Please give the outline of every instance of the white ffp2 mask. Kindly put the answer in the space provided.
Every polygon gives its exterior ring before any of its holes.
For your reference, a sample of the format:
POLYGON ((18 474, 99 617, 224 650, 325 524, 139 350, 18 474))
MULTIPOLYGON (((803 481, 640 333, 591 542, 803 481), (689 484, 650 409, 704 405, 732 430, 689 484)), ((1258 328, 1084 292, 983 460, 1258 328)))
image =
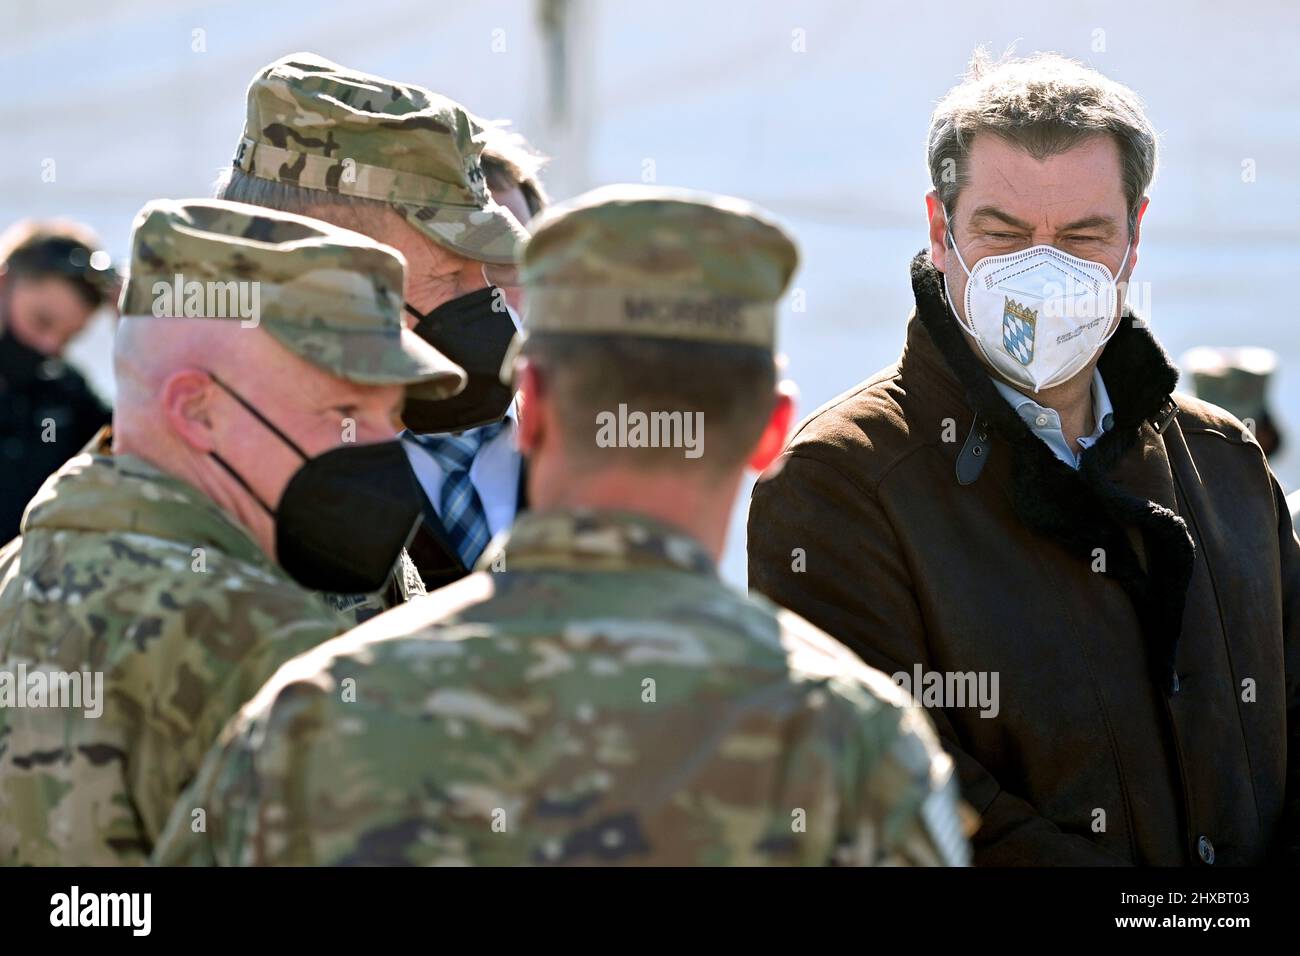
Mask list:
MULTIPOLYGON (((967 276, 964 304, 967 321, 963 322, 947 295, 958 324, 975 340, 989 364, 1010 383, 1038 392, 1069 380, 1100 352, 1110 337, 1118 303, 1116 279, 1105 265, 1070 255, 1050 245, 1038 245, 1012 254, 985 257, 968 269, 949 232, 950 245, 967 276)), ((1131 249, 1131 240, 1121 263, 1121 272, 1131 249)))

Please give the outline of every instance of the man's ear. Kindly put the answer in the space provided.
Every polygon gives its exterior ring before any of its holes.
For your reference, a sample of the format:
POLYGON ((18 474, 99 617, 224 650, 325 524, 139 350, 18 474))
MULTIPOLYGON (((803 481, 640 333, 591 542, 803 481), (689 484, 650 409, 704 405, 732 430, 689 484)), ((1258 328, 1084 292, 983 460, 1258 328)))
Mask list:
POLYGON ((159 407, 170 429, 184 443, 199 453, 210 453, 215 447, 211 404, 217 388, 208 374, 195 369, 184 369, 172 373, 164 381, 159 392, 159 407))
POLYGON ((525 357, 516 360, 515 377, 519 405, 517 438, 520 451, 527 456, 531 456, 545 439, 546 426, 544 420, 547 408, 544 377, 536 365, 525 357))
POLYGON ((792 381, 784 380, 778 385, 773 409, 765 428, 749 458, 748 463, 751 468, 761 474, 778 458, 784 448, 794 420, 795 406, 794 398, 796 390, 792 381))
POLYGON ((925 200, 927 212, 931 259, 936 268, 941 272, 946 272, 946 255, 948 247, 946 240, 946 236, 948 225, 945 211, 939 199, 937 191, 933 189, 926 194, 925 200))
POLYGON ((1150 202, 1149 197, 1144 196, 1140 203, 1138 208, 1131 240, 1132 248, 1130 255, 1131 266, 1129 270, 1130 275, 1136 267, 1138 260, 1138 251, 1140 243, 1141 225, 1150 202))

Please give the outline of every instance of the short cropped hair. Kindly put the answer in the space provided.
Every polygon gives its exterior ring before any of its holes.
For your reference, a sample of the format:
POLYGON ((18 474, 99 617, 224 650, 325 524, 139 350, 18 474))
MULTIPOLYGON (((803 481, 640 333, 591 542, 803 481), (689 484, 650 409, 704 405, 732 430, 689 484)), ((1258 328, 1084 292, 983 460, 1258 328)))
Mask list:
POLYGON ((382 229, 382 211, 392 207, 384 201, 273 181, 250 175, 237 167, 230 167, 222 172, 214 187, 215 198, 239 202, 312 218, 320 218, 318 211, 328 210, 330 223, 370 236, 382 229))
POLYGON ((776 366, 771 350, 759 346, 698 342, 620 335, 532 333, 524 342, 523 354, 539 368, 564 427, 567 447, 594 469, 616 462, 638 468, 702 468, 720 474, 743 464, 759 440, 775 406, 776 366), (598 418, 602 413, 617 414, 620 405, 645 413, 702 413, 704 448, 698 461, 685 460, 681 448, 609 448, 597 446, 598 418))

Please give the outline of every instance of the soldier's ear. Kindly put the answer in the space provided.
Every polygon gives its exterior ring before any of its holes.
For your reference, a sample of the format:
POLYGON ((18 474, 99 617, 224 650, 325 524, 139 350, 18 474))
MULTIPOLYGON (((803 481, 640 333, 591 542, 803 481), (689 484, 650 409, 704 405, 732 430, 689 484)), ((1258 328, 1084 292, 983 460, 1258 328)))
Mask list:
MULTIPOLYGON (((1144 196, 1139 204, 1135 218, 1133 231, 1130 238, 1131 248, 1129 259, 1125 263, 1121 263, 1121 275, 1127 266, 1127 276, 1123 277, 1123 281, 1127 282, 1136 266, 1138 259, 1138 252, 1140 244, 1142 222, 1149 206, 1150 198, 1144 196)), ((1117 276, 1118 280, 1122 276, 1117 276)))
POLYGON ((546 429, 544 420, 547 408, 545 382, 537 366, 526 358, 517 359, 515 378, 518 396, 518 443, 520 451, 530 457, 544 441, 546 429))
POLYGON ((763 432, 748 461, 749 467, 761 474, 774 462, 784 449, 794 419, 795 407, 794 399, 797 392, 792 381, 784 380, 778 384, 773 408, 763 432))
POLYGON ((217 386, 205 372, 195 369, 182 369, 169 375, 161 385, 158 396, 161 414, 174 434, 188 446, 197 452, 205 454, 214 450, 211 404, 217 386))

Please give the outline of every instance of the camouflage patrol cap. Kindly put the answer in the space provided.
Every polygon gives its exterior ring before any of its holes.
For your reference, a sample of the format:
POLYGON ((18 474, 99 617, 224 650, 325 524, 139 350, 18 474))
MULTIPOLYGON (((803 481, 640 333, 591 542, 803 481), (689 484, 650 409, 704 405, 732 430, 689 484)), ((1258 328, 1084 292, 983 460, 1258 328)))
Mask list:
POLYGON ((418 86, 402 84, 346 68, 314 54, 300 53, 281 58, 260 71, 248 87, 246 126, 233 163, 249 175, 276 182, 386 202, 435 242, 469 259, 497 264, 513 264, 518 244, 528 234, 509 211, 494 202, 487 190, 480 159, 483 146, 480 126, 460 104, 418 86))
POLYGON ((797 248, 790 237, 765 211, 743 200, 695 191, 631 185, 598 188, 541 214, 521 257, 520 280, 526 291, 525 333, 603 333, 774 347, 777 305, 798 263, 797 248))
POLYGON ((404 326, 401 310, 405 263, 399 252, 357 233, 304 217, 225 200, 150 201, 137 216, 133 228, 129 277, 121 292, 120 309, 123 315, 237 320, 261 327, 290 350, 329 373, 363 385, 401 384, 411 396, 438 400, 459 393, 466 381, 465 371, 404 326))
POLYGON ((1198 398, 1219 406, 1239 419, 1257 421, 1264 415, 1267 406, 1266 393, 1269 380, 1277 365, 1277 355, 1269 349, 1253 347, 1235 348, 1198 347, 1189 351, 1183 358, 1183 367, 1191 376, 1195 394, 1198 398))

